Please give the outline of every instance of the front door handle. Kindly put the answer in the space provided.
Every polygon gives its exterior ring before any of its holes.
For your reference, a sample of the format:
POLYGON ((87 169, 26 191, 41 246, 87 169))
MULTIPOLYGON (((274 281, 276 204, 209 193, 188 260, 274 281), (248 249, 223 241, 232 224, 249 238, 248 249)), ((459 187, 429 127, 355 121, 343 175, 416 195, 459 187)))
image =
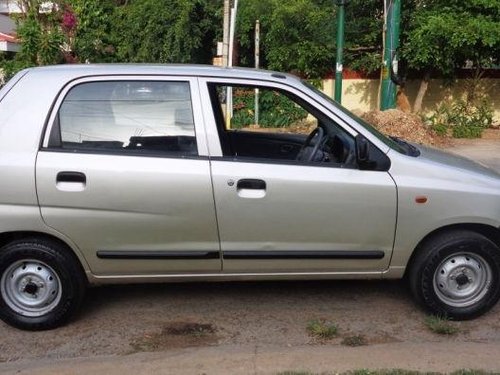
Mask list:
POLYGON ((84 173, 71 171, 65 171, 57 173, 56 182, 66 182, 81 183, 85 184, 86 182, 86 176, 84 173))
POLYGON ((86 175, 84 173, 72 171, 62 171, 57 174, 56 179, 56 185, 57 189, 61 191, 74 192, 82 191, 85 189, 87 181, 86 175))
POLYGON ((260 190, 265 190, 266 188, 266 183, 264 180, 256 179, 242 179, 238 181, 237 185, 237 189, 241 189, 260 190))
POLYGON ((240 198, 258 199, 266 197, 266 182, 262 180, 258 179, 242 179, 237 182, 237 193, 240 198))

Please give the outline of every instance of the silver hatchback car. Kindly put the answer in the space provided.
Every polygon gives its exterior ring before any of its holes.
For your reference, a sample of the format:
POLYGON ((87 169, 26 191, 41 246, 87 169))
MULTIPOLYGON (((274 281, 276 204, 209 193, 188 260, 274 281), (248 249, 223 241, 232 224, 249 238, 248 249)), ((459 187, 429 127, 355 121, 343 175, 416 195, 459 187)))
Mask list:
POLYGON ((293 76, 273 72, 198 66, 86 65, 33 68, 18 73, 0 92, 0 317, 9 324, 26 329, 49 329, 64 323, 81 304, 86 286, 111 283, 269 279, 407 278, 416 299, 431 312, 460 320, 478 316, 493 306, 500 297, 500 175, 466 159, 383 135, 306 83, 293 76))

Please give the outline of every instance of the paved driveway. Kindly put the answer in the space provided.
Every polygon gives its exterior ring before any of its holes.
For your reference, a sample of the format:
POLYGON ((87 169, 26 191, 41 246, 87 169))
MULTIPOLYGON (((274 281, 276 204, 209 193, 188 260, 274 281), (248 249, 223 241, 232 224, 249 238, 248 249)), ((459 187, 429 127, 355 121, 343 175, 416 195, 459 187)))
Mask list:
POLYGON ((448 150, 480 162, 493 168, 500 172, 500 140, 471 140, 469 141, 461 141, 460 144, 455 145, 448 150))

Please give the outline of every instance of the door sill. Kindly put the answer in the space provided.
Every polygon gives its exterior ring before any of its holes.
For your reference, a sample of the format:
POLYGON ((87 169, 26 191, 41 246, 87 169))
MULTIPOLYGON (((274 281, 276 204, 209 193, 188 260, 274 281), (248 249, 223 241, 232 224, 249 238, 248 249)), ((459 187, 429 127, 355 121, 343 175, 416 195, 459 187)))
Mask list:
POLYGON ((270 280, 310 280, 333 279, 382 279, 389 270, 383 271, 370 271, 348 272, 283 272, 261 273, 190 273, 168 274, 134 275, 100 275, 88 274, 90 284, 114 284, 137 283, 192 282, 201 281, 247 281, 270 280))

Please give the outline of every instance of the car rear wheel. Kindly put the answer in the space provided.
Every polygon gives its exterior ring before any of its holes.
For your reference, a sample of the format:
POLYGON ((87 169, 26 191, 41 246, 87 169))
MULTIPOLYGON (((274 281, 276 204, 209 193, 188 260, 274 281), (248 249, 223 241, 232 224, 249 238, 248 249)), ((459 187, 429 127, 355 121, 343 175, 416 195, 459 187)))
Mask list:
POLYGON ((29 239, 9 243, 0 250, 0 317, 9 324, 22 329, 37 330, 54 328, 62 324, 73 315, 81 303, 85 289, 85 282, 82 270, 68 249, 56 242, 42 239, 29 239))
POLYGON ((470 319, 482 314, 494 306, 500 297, 500 250, 498 246, 483 235, 475 232, 463 230, 457 230, 444 233, 430 239, 420 248, 411 266, 409 274, 410 287, 416 299, 433 314, 444 316, 458 320, 470 319))

